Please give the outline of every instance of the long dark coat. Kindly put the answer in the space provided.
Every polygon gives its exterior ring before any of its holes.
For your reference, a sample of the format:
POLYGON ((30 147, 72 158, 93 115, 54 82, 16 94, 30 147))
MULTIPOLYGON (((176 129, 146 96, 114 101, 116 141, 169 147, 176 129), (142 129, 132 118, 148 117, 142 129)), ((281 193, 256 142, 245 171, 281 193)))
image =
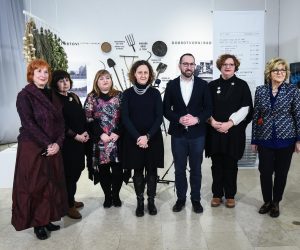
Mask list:
POLYGON ((63 143, 64 135, 64 123, 61 108, 62 108, 57 96, 52 93, 52 102, 33 84, 28 84, 18 95, 16 103, 21 122, 20 134, 18 137, 18 146, 15 170, 12 199, 12 224, 16 230, 23 230, 31 227, 47 225, 50 222, 60 220, 66 213, 68 208, 63 166, 62 157, 60 152, 53 156, 43 156, 42 153, 50 143, 58 143, 61 149, 63 143))
POLYGON ((85 144, 77 141, 73 138, 78 134, 81 134, 87 130, 87 125, 86 120, 85 113, 82 107, 79 97, 74 93, 69 93, 65 96, 58 94, 58 95, 62 102, 63 106, 63 113, 65 124, 65 139, 63 145, 62 151, 64 163, 65 175, 71 178, 74 176, 79 176, 85 165, 85 144))
POLYGON ((216 120, 222 122, 227 122, 231 114, 238 111, 242 107, 249 106, 249 111, 246 119, 237 125, 232 127, 227 133, 220 133, 213 128, 212 126, 208 125, 205 149, 205 155, 208 157, 219 153, 228 155, 237 160, 241 159, 244 153, 246 136, 245 131, 248 124, 252 120, 253 107, 251 93, 247 83, 234 75, 233 77, 225 81, 220 78, 209 83, 209 88, 212 96, 213 108, 212 116, 216 120))

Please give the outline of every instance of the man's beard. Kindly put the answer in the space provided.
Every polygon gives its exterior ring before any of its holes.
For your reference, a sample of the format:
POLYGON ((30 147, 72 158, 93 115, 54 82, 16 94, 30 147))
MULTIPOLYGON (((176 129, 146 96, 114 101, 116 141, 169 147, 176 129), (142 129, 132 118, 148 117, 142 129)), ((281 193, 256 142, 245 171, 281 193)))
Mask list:
POLYGON ((193 72, 191 71, 184 71, 186 72, 182 71, 181 73, 183 73, 181 74, 187 78, 190 78, 193 74, 193 72))

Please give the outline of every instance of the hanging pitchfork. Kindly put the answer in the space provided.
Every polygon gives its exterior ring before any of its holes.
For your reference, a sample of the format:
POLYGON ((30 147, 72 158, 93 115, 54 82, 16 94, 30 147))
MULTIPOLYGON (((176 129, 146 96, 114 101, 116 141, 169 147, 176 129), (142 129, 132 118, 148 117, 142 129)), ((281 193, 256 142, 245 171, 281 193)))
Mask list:
POLYGON ((132 47, 134 52, 135 52, 135 48, 134 47, 135 43, 134 39, 133 34, 128 34, 130 35, 125 35, 125 39, 128 45, 132 47))

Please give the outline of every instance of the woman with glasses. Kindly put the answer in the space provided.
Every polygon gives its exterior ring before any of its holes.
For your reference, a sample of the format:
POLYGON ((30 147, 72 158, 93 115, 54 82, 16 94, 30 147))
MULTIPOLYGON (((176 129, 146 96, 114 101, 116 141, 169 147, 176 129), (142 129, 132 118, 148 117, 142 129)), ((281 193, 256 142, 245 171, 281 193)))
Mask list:
POLYGON ((278 217, 280 214, 279 207, 279 203, 282 199, 293 152, 300 152, 300 93, 296 86, 286 82, 289 76, 289 68, 287 62, 280 58, 273 58, 266 64, 265 73, 265 84, 257 87, 255 96, 253 122, 252 123, 252 150, 258 152, 261 188, 264 202, 263 206, 259 210, 259 214, 265 214, 269 212, 271 217, 278 217))
POLYGON ((229 208, 235 207, 235 197, 237 190, 237 186, 238 160, 242 158, 245 147, 245 130, 252 117, 252 99, 250 90, 247 83, 243 80, 237 77, 234 73, 239 70, 240 63, 236 56, 228 54, 222 54, 216 62, 217 68, 222 72, 219 78, 209 83, 209 88, 212 96, 213 104, 213 110, 211 118, 209 120, 210 127, 207 131, 207 135, 205 151, 207 157, 211 157, 212 163, 212 179, 213 177, 212 189, 213 197, 211 201, 211 207, 219 207, 223 200, 224 195, 226 200, 225 206, 229 208))

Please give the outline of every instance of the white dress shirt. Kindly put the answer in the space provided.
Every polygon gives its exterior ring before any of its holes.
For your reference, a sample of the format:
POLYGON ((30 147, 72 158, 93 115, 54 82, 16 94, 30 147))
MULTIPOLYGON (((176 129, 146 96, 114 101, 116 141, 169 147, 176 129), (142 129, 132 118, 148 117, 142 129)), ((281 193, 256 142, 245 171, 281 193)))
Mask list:
POLYGON ((187 81, 181 78, 183 77, 180 77, 180 78, 180 83, 181 93, 184 101, 186 105, 187 106, 190 100, 193 88, 194 82, 194 77, 193 77, 189 80, 187 81))

